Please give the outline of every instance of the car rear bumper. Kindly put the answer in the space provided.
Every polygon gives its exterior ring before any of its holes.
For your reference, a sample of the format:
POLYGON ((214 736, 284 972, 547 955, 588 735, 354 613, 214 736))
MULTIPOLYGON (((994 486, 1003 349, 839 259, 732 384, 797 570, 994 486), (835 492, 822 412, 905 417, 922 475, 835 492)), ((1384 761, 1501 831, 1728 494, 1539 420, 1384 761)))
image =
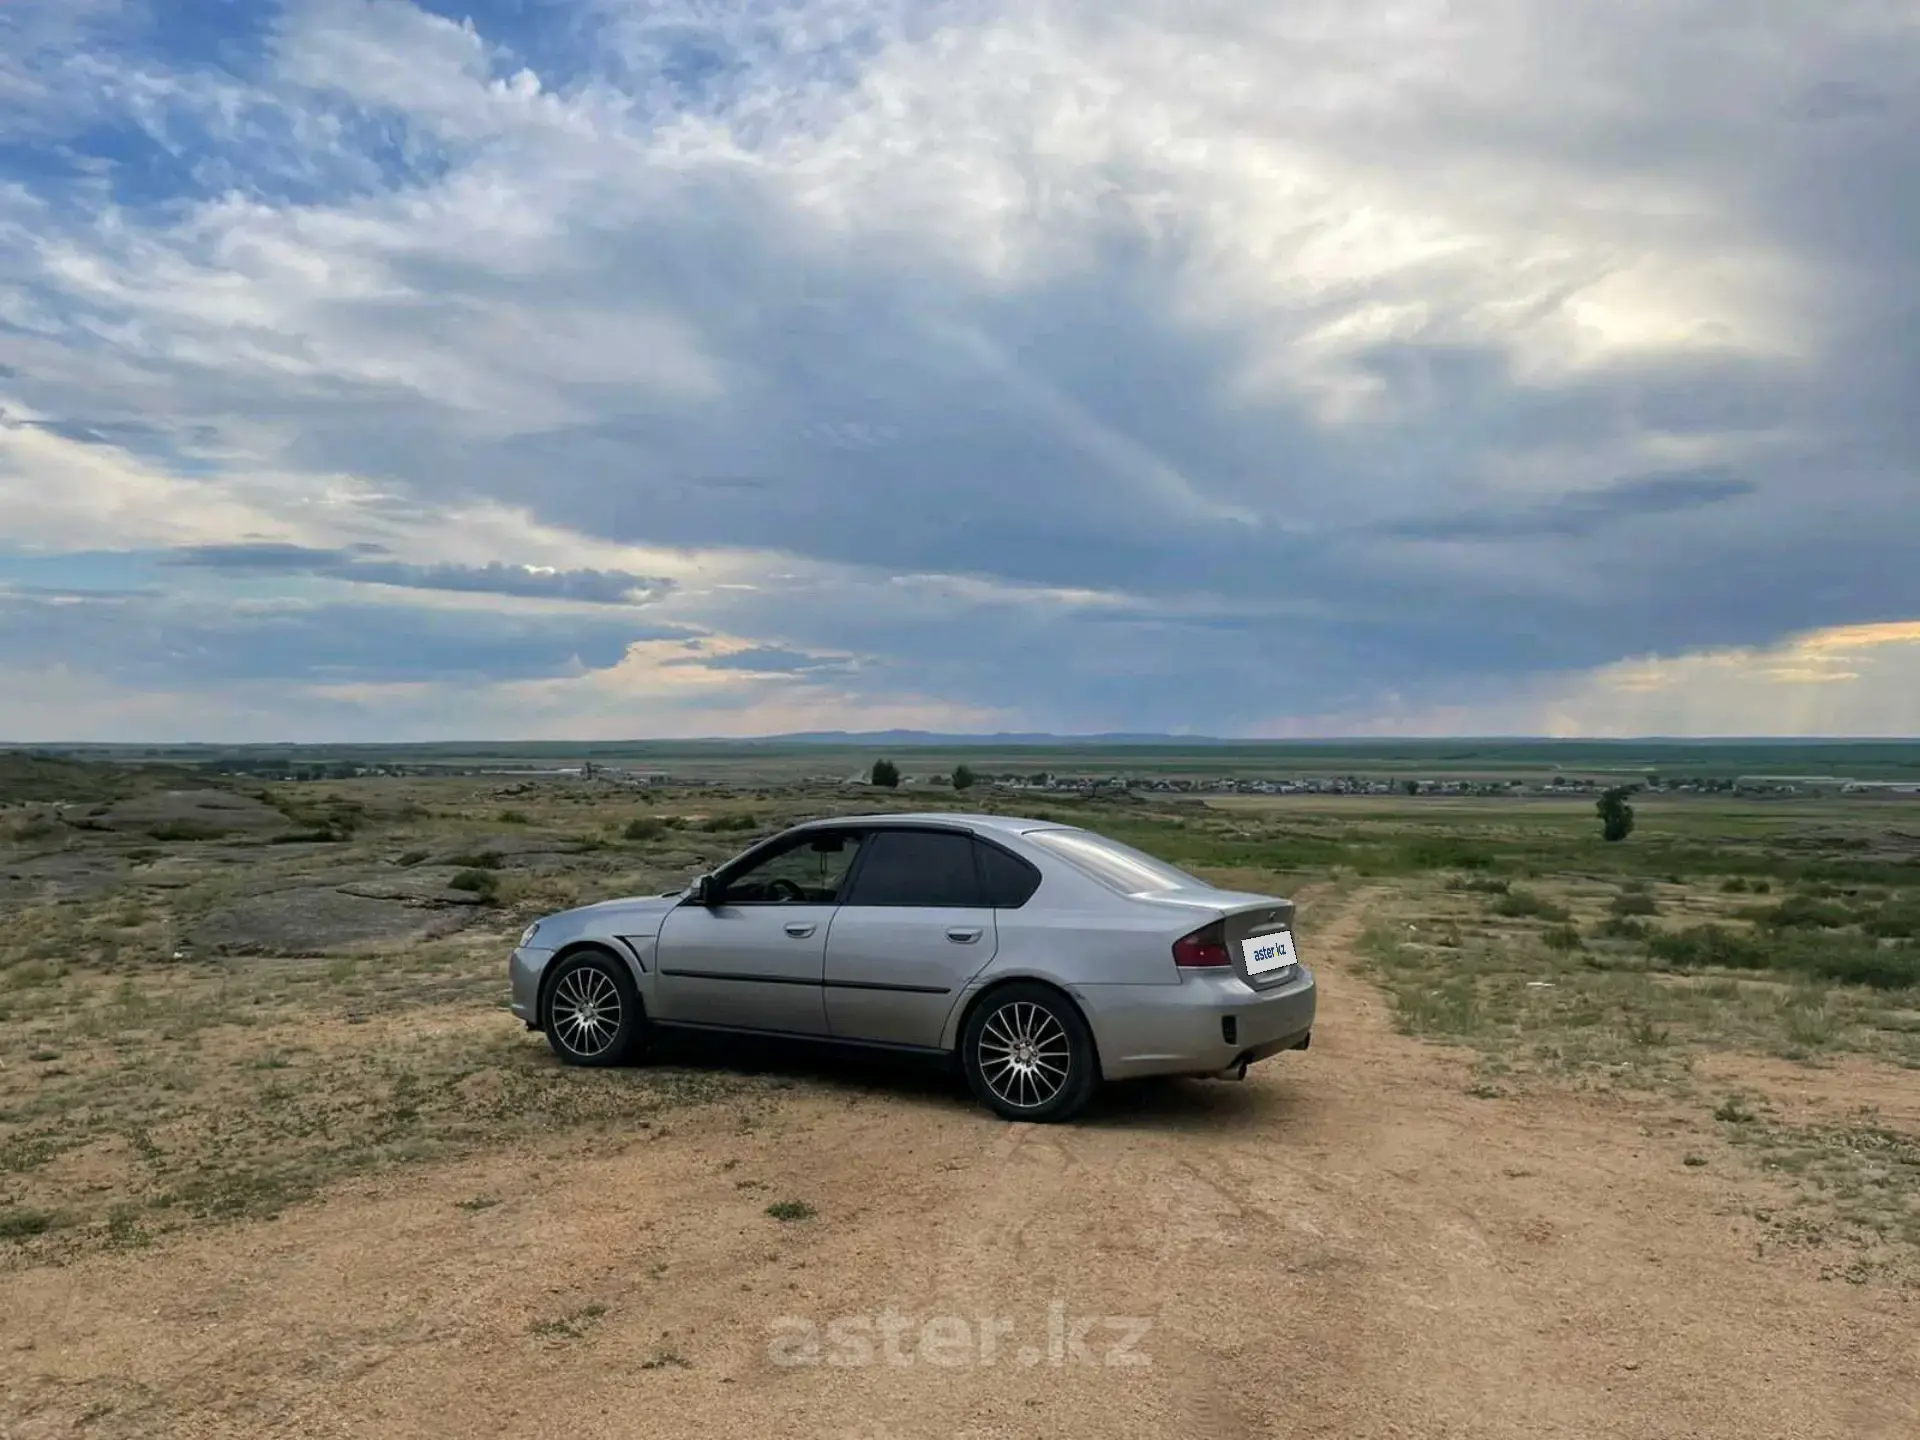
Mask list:
POLYGON ((1306 1048, 1313 1027, 1318 997, 1313 973, 1303 966, 1292 980, 1268 990, 1256 990, 1231 972, 1187 974, 1178 985, 1093 985, 1074 988, 1093 1028, 1104 1078, 1112 1080, 1158 1075, 1216 1075, 1290 1049, 1306 1048))

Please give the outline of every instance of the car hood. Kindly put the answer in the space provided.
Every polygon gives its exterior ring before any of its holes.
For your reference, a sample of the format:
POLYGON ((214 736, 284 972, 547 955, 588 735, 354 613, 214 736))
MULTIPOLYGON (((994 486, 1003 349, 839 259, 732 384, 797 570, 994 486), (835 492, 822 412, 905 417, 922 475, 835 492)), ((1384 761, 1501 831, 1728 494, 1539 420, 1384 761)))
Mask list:
POLYGON ((682 890, 663 895, 618 898, 557 913, 540 919, 535 944, 549 948, 580 938, 615 935, 632 938, 656 935, 664 917, 681 903, 686 893, 682 890))

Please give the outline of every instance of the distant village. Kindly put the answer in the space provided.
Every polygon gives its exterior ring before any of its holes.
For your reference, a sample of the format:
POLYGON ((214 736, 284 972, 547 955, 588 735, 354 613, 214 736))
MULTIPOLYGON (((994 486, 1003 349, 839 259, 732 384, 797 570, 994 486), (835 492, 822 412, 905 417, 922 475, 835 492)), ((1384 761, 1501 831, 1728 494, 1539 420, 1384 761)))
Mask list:
MULTIPOLYGON (((974 769, 974 785, 995 789, 1068 795, 1246 795, 1532 797, 1598 794, 1619 786, 1640 793, 1785 797, 1827 794, 1920 795, 1920 782, 1867 781, 1833 776, 1676 777, 1651 774, 1615 775, 1556 775, 1530 779, 1442 778, 1313 775, 1288 777, 1132 775, 974 769)), ((284 760, 231 758, 209 763, 205 768, 266 778, 318 780, 384 776, 492 776, 530 783, 562 779, 587 780, 626 789, 721 788, 738 783, 727 779, 585 762, 576 766, 540 767, 531 765, 416 763, 290 763, 284 760)), ((899 789, 920 791, 952 788, 949 773, 914 774, 902 772, 899 789)), ((796 776, 785 782, 868 786, 868 773, 796 776)))

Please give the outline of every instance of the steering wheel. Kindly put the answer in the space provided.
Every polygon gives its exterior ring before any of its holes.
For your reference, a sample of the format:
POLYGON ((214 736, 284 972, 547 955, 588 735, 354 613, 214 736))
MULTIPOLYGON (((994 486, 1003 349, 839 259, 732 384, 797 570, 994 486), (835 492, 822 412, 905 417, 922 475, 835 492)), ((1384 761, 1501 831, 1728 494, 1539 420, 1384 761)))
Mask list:
POLYGON ((798 884, 791 879, 780 877, 769 882, 768 891, 778 900, 788 903, 800 902, 806 898, 804 892, 798 884))

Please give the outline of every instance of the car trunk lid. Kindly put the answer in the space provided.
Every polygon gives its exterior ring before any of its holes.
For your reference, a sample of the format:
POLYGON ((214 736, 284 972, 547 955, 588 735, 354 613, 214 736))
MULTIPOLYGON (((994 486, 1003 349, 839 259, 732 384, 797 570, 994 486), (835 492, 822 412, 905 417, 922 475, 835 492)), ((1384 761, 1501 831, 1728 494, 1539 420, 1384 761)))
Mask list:
POLYGON ((1260 952, 1264 947, 1257 945, 1250 947, 1243 942, 1281 936, 1291 946, 1295 907, 1293 901, 1268 897, 1228 907, 1224 910, 1223 923, 1226 944, 1237 973, 1256 989, 1284 983, 1292 977, 1290 965, 1279 963, 1287 952, 1283 948, 1279 955, 1263 958, 1264 969, 1258 972, 1251 970, 1248 963, 1248 951, 1260 952))
POLYGON ((1266 957, 1263 963, 1273 967, 1256 972, 1249 968, 1245 941, 1283 935, 1290 943, 1296 904, 1288 899, 1237 892, 1188 890, 1143 893, 1133 898, 1189 912, 1191 929, 1218 922, 1233 972, 1253 987, 1263 989, 1282 984, 1293 978, 1290 967, 1272 962, 1279 957, 1266 957))

